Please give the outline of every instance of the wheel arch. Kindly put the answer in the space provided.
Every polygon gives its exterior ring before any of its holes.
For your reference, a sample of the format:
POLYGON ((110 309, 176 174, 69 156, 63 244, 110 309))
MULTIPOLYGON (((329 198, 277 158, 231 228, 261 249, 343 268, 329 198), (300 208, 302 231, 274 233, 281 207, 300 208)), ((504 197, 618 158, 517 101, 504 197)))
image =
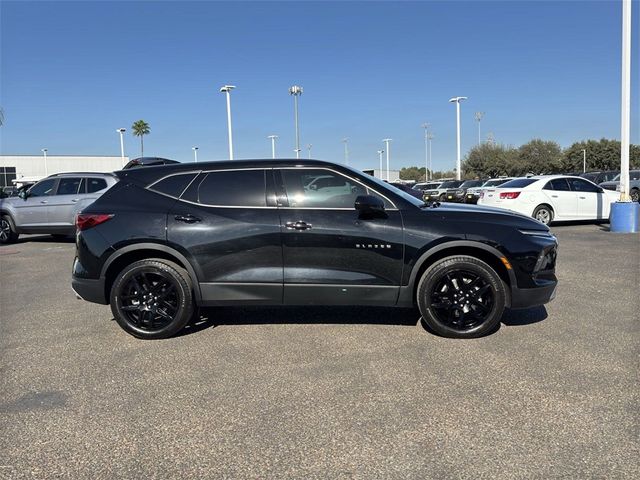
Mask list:
POLYGON ((459 240, 447 242, 431 248, 425 252, 419 257, 414 266, 409 277, 408 290, 405 294, 410 294, 410 298, 402 298, 402 291, 399 303, 405 303, 409 301, 414 305, 416 301, 418 284, 423 274, 429 267, 442 258, 459 255, 467 255, 478 259, 486 263, 497 272, 500 277, 505 283, 507 287, 507 306, 510 306, 510 287, 517 285, 516 277, 512 269, 508 269, 503 262, 504 255, 494 247, 478 242, 466 240, 459 240))
POLYGON ((196 302, 200 303, 201 295, 198 279, 195 270, 186 257, 174 249, 165 245, 161 245, 152 243, 139 243, 123 247, 110 256, 103 266, 101 273, 101 277, 105 279, 105 298, 109 298, 110 291, 117 274, 127 265, 140 260, 151 258, 158 258, 172 261, 189 272, 196 302))

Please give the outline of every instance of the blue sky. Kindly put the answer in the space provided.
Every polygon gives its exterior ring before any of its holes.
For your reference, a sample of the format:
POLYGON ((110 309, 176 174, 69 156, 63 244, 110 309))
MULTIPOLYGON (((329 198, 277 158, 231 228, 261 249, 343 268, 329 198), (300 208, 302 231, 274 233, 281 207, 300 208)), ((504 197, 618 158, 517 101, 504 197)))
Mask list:
MULTIPOLYGON (((312 157, 343 162, 342 138, 349 137, 350 163, 360 168, 375 167, 382 138, 393 138, 391 153, 392 167, 424 164, 423 122, 430 122, 434 133, 433 157, 436 170, 455 166, 455 107, 447 99, 460 94, 470 98, 462 104, 462 153, 478 142, 474 111, 487 112, 482 122, 483 137, 491 131, 499 143, 518 145, 534 137, 558 141, 563 147, 584 138, 620 138, 620 83, 621 5, 620 1, 513 2, 94 2, 21 2, 3 0, 0 5, 1 48, 0 101, 5 113, 0 149, 1 154, 37 154, 46 146, 51 154, 119 155, 118 127, 127 127, 126 154, 138 157, 140 143, 129 134, 132 122, 144 118, 152 128, 145 140, 145 154, 190 161, 194 144, 199 146, 199 160, 227 159, 225 97, 217 91, 225 83, 236 85, 232 98, 235 158, 270 157, 269 134, 278 134, 278 157, 294 157, 293 102, 287 91, 293 83, 305 87, 300 102, 301 144, 313 144, 312 157)), ((634 1, 633 25, 632 143, 640 143, 638 1, 634 1)))

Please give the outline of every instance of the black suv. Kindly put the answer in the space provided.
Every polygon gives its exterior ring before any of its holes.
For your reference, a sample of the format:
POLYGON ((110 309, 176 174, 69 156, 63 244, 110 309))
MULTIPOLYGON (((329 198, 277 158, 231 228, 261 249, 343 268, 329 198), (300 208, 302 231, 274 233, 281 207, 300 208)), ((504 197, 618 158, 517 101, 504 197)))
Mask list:
POLYGON ((498 326, 505 307, 520 308, 544 304, 554 297, 557 281, 554 273, 557 243, 547 227, 533 219, 503 210, 467 205, 427 204, 360 171, 341 165, 316 160, 252 160, 170 165, 118 171, 119 182, 77 216, 77 253, 73 266, 73 289, 84 300, 110 305, 115 318, 122 328, 138 338, 165 338, 178 332, 194 317, 198 306, 247 305, 368 305, 418 307, 426 323, 438 334, 453 337, 479 337, 498 326))

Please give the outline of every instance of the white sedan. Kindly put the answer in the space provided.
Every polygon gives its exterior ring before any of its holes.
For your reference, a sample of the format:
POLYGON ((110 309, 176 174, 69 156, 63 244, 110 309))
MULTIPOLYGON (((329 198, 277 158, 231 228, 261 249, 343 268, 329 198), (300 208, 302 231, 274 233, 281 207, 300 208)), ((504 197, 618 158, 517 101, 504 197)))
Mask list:
POLYGON ((544 224, 548 224, 554 221, 585 220, 609 219, 610 207, 611 203, 617 201, 620 195, 616 192, 606 190, 583 178, 563 175, 548 175, 514 179, 502 184, 496 188, 484 189, 477 204, 502 208, 531 216, 544 224))

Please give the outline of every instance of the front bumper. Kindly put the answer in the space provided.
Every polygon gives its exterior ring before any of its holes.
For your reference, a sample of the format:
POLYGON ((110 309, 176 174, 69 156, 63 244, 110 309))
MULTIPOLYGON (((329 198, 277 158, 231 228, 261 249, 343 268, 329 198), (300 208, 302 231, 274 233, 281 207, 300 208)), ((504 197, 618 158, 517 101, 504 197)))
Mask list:
POLYGON ((108 302, 105 296, 105 283, 104 279, 90 279, 80 278, 73 276, 72 279, 72 288, 76 295, 82 299, 91 302, 106 305, 108 302))
POLYGON ((510 307, 514 309, 520 309, 533 307, 543 305, 553 300, 556 296, 557 280, 537 280, 536 282, 539 286, 532 288, 525 288, 511 287, 511 303, 510 307))

